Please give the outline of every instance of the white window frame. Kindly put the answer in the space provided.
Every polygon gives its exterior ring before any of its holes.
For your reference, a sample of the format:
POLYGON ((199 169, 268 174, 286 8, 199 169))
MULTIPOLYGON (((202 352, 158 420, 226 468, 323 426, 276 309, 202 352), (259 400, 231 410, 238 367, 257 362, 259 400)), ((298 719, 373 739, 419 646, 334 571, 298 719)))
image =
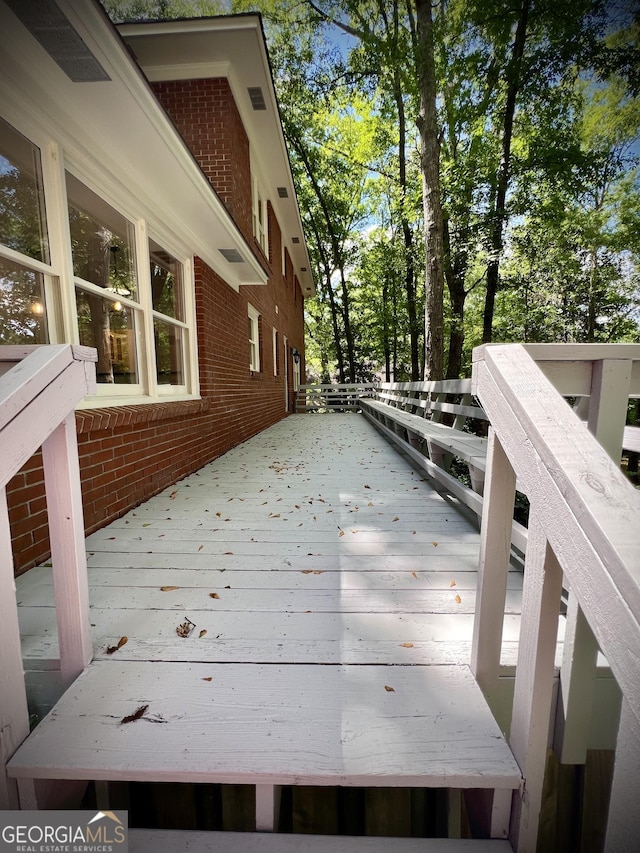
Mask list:
POLYGON ((253 372, 260 373, 260 357, 259 334, 259 320, 260 314, 252 305, 248 304, 247 311, 250 326, 249 341, 249 369, 253 372))
POLYGON ((94 162, 76 159, 40 127, 32 124, 24 116, 9 109, 1 117, 40 150, 45 211, 51 263, 47 264, 0 245, 0 256, 44 275, 48 338, 51 344, 67 343, 78 344, 79 338, 75 288, 77 282, 84 290, 109 299, 110 293, 92 283, 82 281, 74 275, 65 178, 66 170, 128 220, 134 230, 138 301, 121 296, 113 297, 136 313, 135 335, 138 383, 129 385, 99 383, 96 394, 86 398, 77 408, 88 408, 199 398, 195 300, 195 283, 193 257, 188 248, 176 244, 174 233, 164 223, 141 218, 137 202, 94 162), (172 255, 182 266, 184 321, 178 320, 153 311, 149 257, 149 235, 172 255), (153 326, 154 318, 180 327, 182 331, 184 384, 179 385, 159 385, 156 380, 156 366, 153 326))
POLYGON ((274 376, 278 376, 278 331, 274 326, 272 330, 273 352, 273 370, 274 376))
POLYGON ((253 233, 258 244, 267 258, 269 257, 268 231, 267 200, 262 188, 261 183, 255 174, 252 178, 252 211, 253 233))

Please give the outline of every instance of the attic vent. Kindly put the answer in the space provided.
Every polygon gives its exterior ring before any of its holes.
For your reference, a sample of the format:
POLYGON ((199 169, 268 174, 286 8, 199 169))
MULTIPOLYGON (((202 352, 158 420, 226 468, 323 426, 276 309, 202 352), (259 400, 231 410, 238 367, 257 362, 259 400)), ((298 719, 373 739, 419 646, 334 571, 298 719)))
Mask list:
POLYGON ((249 95, 252 106, 254 110, 266 110, 266 105, 262 89, 261 87, 248 87, 247 91, 249 95))
POLYGON ((300 238, 298 237, 292 237, 292 243, 295 244, 299 244, 300 242, 300 238))
POLYGON ((53 0, 6 0, 7 4, 28 30, 73 82, 88 82, 107 81, 111 79, 64 14, 53 0))
POLYGON ((243 263, 244 260, 241 254, 235 249, 220 249, 219 251, 228 262, 233 263, 243 263))
POLYGON ((300 268, 301 272, 307 272, 308 270, 308 268, 306 267, 302 267, 300 268))
POLYGON ((277 187, 278 196, 281 198, 288 198, 288 191, 286 187, 277 187))

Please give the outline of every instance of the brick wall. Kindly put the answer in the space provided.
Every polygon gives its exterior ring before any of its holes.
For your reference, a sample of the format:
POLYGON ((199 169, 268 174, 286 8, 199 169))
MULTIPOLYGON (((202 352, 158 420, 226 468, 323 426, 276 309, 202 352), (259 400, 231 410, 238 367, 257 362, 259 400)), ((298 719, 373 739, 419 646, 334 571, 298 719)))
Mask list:
MULTIPOLYGON (((156 92, 270 276, 266 286, 242 286, 238 294, 200 260, 195 258, 195 280, 200 400, 113 407, 80 411, 76 414, 86 532, 92 532, 238 444, 286 416, 283 342, 304 352, 303 298, 287 252, 285 277, 282 273, 282 244, 280 227, 270 203, 268 207, 269 259, 265 258, 252 236, 249 144, 227 81, 215 79, 153 84, 156 92), (249 347, 247 329, 247 303, 259 312, 261 370, 256 374, 249 371, 249 347), (273 327, 279 332, 279 371, 273 375, 273 327)), ((16 573, 22 572, 50 556, 41 455, 35 455, 7 486, 16 573)), ((289 392, 288 411, 294 410, 291 356, 286 359, 289 392)))
POLYGON ((253 245, 251 182, 249 142, 228 82, 226 78, 158 82, 153 84, 155 93, 248 242, 253 245))

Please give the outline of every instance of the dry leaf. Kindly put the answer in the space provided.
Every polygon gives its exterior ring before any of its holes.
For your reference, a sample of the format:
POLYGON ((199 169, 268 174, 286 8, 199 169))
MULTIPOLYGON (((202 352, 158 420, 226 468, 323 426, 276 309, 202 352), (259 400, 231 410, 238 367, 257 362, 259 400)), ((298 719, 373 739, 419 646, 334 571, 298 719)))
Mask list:
POLYGON ((392 519, 392 522, 395 522, 400 520, 398 516, 397 516, 392 519))
POLYGON ((374 506, 374 503, 372 502, 368 502, 367 506, 372 507, 374 506))
POLYGON ((364 487, 366 489, 371 489, 371 487, 369 485, 365 484, 364 487))
POLYGON ((341 530, 339 534, 339 537, 343 537, 345 534, 345 532, 341 530))
POLYGON ((145 714, 148 709, 148 704, 139 707, 132 715, 126 716, 121 720, 121 724, 126 724, 138 720, 145 714))
POLYGON ((204 545, 200 545, 198 549, 198 552, 202 551, 204 547, 204 545))
POLYGON ((432 544, 435 548, 436 547, 438 546, 438 542, 434 541, 433 540, 432 544))
POLYGON ((209 682, 213 681, 212 680, 212 677, 203 677, 202 680, 209 682))
POLYGON ((454 599, 457 604, 461 604, 462 599, 461 598, 459 594, 457 594, 454 599))
POLYGON ((173 491, 169 496, 169 499, 175 499, 176 495, 177 495, 177 491, 173 491))
POLYGON ((128 638, 126 636, 122 636, 116 645, 108 647, 107 646, 106 653, 110 655, 115 653, 117 651, 128 642, 128 638))
POLYGON ((312 574, 313 572, 313 570, 309 569, 305 570, 301 570, 301 573, 306 574, 312 574))
POLYGON ((450 583, 450 587, 452 588, 456 586, 457 586, 457 582, 454 580, 453 579, 450 583))
POLYGON ((223 555, 233 555, 233 552, 229 551, 225 552, 223 552, 223 555))
POLYGON ((406 648, 413 648, 414 646, 415 645, 411 642, 408 642, 401 644, 401 647, 406 648))
POLYGON ((184 622, 176 628, 176 632, 180 637, 185 638, 189 637, 191 633, 195 627, 195 623, 185 617, 184 622))
POLYGON ((202 629, 199 633, 199 638, 200 638, 204 637, 207 633, 207 631, 206 629, 202 629))
POLYGON ((220 512, 216 512, 216 516, 219 518, 223 517, 222 516, 222 513, 220 512))
POLYGON ((411 573, 414 578, 418 580, 416 571, 412 571, 412 573, 411 573))
POLYGON ((169 585, 165 585, 167 586, 163 586, 159 589, 163 592, 172 591, 180 588, 179 586, 169 585))
POLYGON ((395 690, 393 687, 386 685, 385 686, 385 691, 390 692, 395 692, 395 690))
POLYGON ((213 592, 208 595, 213 599, 219 599, 220 597, 218 593, 213 592))

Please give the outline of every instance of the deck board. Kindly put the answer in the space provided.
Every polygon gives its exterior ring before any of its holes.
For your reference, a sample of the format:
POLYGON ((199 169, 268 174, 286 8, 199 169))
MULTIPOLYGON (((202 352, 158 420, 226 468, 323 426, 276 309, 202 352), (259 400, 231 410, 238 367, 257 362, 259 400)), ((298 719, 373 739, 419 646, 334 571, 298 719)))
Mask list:
MULTIPOLYGON (((360 415, 290 416, 87 538, 94 662, 12 759, 12 774, 60 778, 211 780, 222 782, 502 787, 518 786, 519 772, 469 671, 479 539, 475 518, 452 499, 441 496, 360 415), (143 704, 166 722, 120 725, 119 720, 143 704), (190 637, 181 639, 175 630, 186 617, 196 625, 190 637), (128 642, 109 655, 108 650, 123 636, 128 642)), ((58 654, 50 568, 44 565, 17 580, 23 652, 29 665, 46 669, 58 654)), ((514 665, 520 617, 521 574, 510 571, 504 646, 504 664, 514 665)))
POLYGON ((444 786, 516 788, 520 782, 517 766, 467 667, 298 666, 149 663, 96 661, 70 688, 49 717, 33 733, 9 764, 9 773, 16 777, 174 781, 268 784, 444 786), (142 706, 148 706, 143 716, 126 724, 121 722, 142 706))

